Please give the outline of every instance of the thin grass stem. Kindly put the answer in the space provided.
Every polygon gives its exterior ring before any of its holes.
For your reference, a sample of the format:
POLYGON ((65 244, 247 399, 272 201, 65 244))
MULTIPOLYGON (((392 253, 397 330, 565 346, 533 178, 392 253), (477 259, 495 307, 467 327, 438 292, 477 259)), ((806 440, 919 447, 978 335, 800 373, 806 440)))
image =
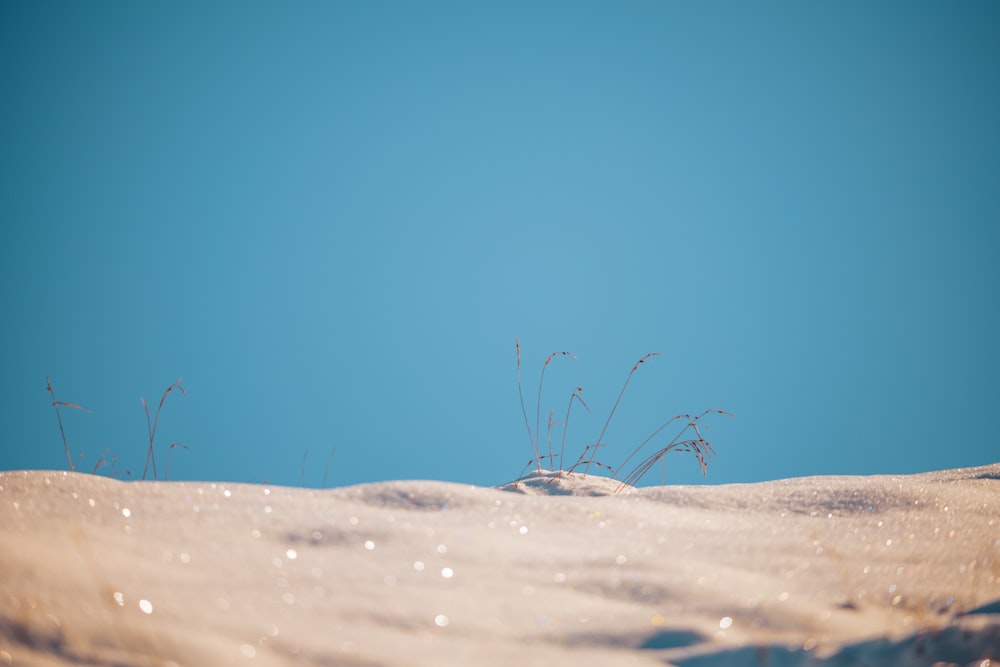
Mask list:
POLYGON ((563 467, 565 445, 571 409, 572 407, 574 397, 575 398, 590 412, 589 408, 580 395, 583 391, 582 387, 577 387, 576 391, 570 396, 564 423, 563 435, 560 449, 559 462, 559 470, 561 471, 563 467))
POLYGON ((547 426, 547 444, 549 453, 548 458, 551 465, 554 461, 554 457, 552 449, 552 444, 551 437, 552 427, 558 423, 554 419, 554 410, 550 410, 547 426))
POLYGON ((635 373, 639 366, 643 364, 649 359, 655 356, 658 356, 662 353, 656 352, 645 355, 634 364, 628 375, 597 440, 596 445, 584 470, 585 475, 588 473, 590 466, 593 462, 593 457, 596 453, 596 447, 600 445, 625 392, 633 374, 635 373))
MULTIPOLYGON (((690 419, 690 416, 686 415, 678 415, 669 419, 638 445, 622 463, 617 467, 614 478, 617 478, 619 472, 633 457, 670 424, 679 419, 686 416, 690 419)), ((687 426, 683 428, 686 430, 687 426)))
POLYGON ((102 467, 109 465, 106 460, 106 457, 110 450, 110 446, 108 446, 100 456, 95 464, 91 474, 96 475, 98 470, 102 467))
POLYGON ((76 467, 72 459, 59 410, 59 406, 62 406, 77 409, 88 413, 92 411, 75 404, 56 400, 50 377, 51 376, 47 376, 46 381, 47 385, 46 390, 52 396, 52 405, 55 411, 61 435, 64 445, 64 449, 71 472, 76 472, 76 467))
POLYGON ((534 456, 533 461, 537 466, 537 470, 541 471, 541 462, 543 458, 540 447, 540 413, 545 370, 553 358, 557 356, 569 356, 576 360, 576 357, 569 352, 553 352, 546 358, 540 376, 539 387, 536 405, 536 426, 533 434, 526 410, 521 379, 521 353, 519 341, 519 337, 515 337, 515 341, 517 365, 517 381, 519 398, 522 409, 522 413, 534 456))
POLYGON ((157 479, 156 467, 154 450, 153 446, 159 418, 161 410, 168 395, 174 388, 178 388, 185 397, 187 393, 181 385, 182 377, 178 381, 167 387, 162 396, 155 414, 154 419, 150 425, 150 416, 148 406, 144 397, 141 400, 144 407, 147 419, 147 425, 149 432, 149 445, 143 473, 142 480, 146 479, 149 466, 152 461, 154 480, 157 479))
POLYGON ((703 441, 697 422, 702 418, 709 414, 716 413, 732 417, 732 414, 721 409, 710 408, 695 416, 688 414, 683 414, 675 416, 665 422, 635 448, 632 452, 618 467, 615 471, 613 478, 617 478, 620 472, 636 454, 668 426, 675 421, 684 418, 689 421, 673 439, 668 447, 676 443, 679 439, 689 428, 694 430, 697 436, 699 441, 703 441))
MULTIPOLYGON (((542 398, 542 394, 545 371, 552 359, 558 356, 571 356, 575 361, 576 357, 572 353, 564 351, 558 351, 550 353, 544 362, 540 377, 537 399, 536 410, 536 426, 535 433, 540 435, 540 413, 542 398)), ((536 450, 536 457, 541 453, 536 450)), ((539 461, 539 470, 541 469, 539 461)))
POLYGON ((681 453, 691 453, 695 455, 703 474, 707 473, 707 466, 715 452, 708 441, 699 438, 679 442, 673 442, 650 455, 639 464, 622 481, 616 492, 628 486, 634 486, 648 473, 650 469, 668 453, 672 451, 677 451, 681 453))
MULTIPOLYGON (((524 400, 521 379, 521 357, 520 350, 519 339, 517 336, 515 340, 517 360, 517 382, 520 402, 525 423, 534 456, 534 461, 538 461, 539 457, 539 452, 527 416, 524 400)), ((538 464, 540 469, 540 461, 538 464)))
POLYGON ((325 469, 322 484, 322 488, 326 489, 327 485, 327 478, 334 455, 336 450, 335 444, 331 449, 330 455, 328 457, 325 469))

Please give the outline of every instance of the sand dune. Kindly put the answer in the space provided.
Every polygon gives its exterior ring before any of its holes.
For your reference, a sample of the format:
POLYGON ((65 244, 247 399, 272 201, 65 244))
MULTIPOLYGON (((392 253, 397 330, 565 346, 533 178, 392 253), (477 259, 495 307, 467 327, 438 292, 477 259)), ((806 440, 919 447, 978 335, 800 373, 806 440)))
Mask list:
POLYGON ((0 473, 0 665, 601 665, 874 665, 995 664, 1000 655, 1000 474, 999 465, 908 476, 818 477, 742 485, 624 489, 603 477, 542 473, 493 489, 430 481, 398 481, 322 490, 221 483, 123 482, 96 476, 48 471, 0 473))

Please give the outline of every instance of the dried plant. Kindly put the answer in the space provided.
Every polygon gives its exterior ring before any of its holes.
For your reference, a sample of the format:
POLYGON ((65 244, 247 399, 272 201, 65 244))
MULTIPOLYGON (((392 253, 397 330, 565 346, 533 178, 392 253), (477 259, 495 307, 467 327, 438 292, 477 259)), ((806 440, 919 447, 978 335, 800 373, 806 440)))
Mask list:
MULTIPOLYGON (((336 450, 336 446, 333 445, 327 459, 322 482, 321 488, 327 488, 327 480, 329 472, 336 450)), ((310 449, 308 446, 303 455, 301 463, 301 473, 302 487, 307 488, 306 473, 306 462, 310 449)))
POLYGON ((52 405, 55 411, 69 466, 71 472, 76 470, 69 448, 59 409, 60 406, 77 409, 89 413, 90 411, 76 404, 56 400, 50 376, 47 376, 46 381, 47 385, 46 390, 52 396, 52 405))
MULTIPOLYGON (((701 419, 710 414, 734 415, 723 410, 712 408, 694 416, 687 414, 676 415, 665 422, 637 446, 616 469, 595 459, 598 449, 606 446, 604 438, 632 377, 639 367, 661 353, 650 353, 639 359, 630 370, 596 441, 592 444, 586 445, 576 462, 566 470, 562 469, 567 429, 574 398, 589 410, 581 395, 583 390, 579 387, 571 394, 563 426, 562 442, 559 454, 558 473, 571 473, 581 466, 585 475, 593 465, 610 472, 611 479, 621 480, 619 491, 627 486, 634 486, 659 462, 670 452, 689 453, 695 456, 704 475, 708 465, 715 453, 710 443, 703 437, 701 419), (622 472, 627 464, 670 425, 681 420, 686 421, 672 440, 649 455, 622 476, 622 472)), ((521 476, 533 465, 541 472, 543 458, 554 464, 555 458, 551 445, 551 429, 557 424, 551 410, 547 428, 548 454, 542 455, 537 437, 540 425, 541 400, 545 369, 554 357, 562 355, 576 357, 568 352, 554 352, 545 359, 540 377, 536 413, 536 427, 533 433, 526 413, 520 376, 521 358, 519 339, 515 338, 518 390, 525 423, 533 451, 533 457, 528 463, 521 476)))
MULTIPOLYGON (((532 461, 536 463, 540 472, 543 457, 539 449, 540 445, 532 432, 525 407, 520 376, 520 349, 519 340, 516 336, 515 342, 517 357, 517 381, 520 400, 525 423, 532 446, 534 457, 532 461)), ((557 351, 550 354, 545 360, 540 376, 536 410, 536 425, 534 433, 539 434, 542 393, 545 371, 552 359, 559 356, 569 356, 575 360, 577 358, 572 353, 564 351, 557 351)), ((551 448, 549 457, 551 460, 551 448)))
POLYGON ((160 414, 165 401, 170 392, 175 388, 179 389, 182 394, 186 396, 186 390, 180 385, 182 378, 166 388, 162 396, 152 423, 150 423, 150 415, 148 405, 145 398, 141 398, 147 419, 147 424, 149 435, 149 444, 142 479, 146 479, 147 474, 150 463, 152 463, 154 480, 157 479, 156 464, 154 450, 154 440, 160 414))
POLYGON ((671 418, 644 440, 615 471, 613 478, 622 480, 622 486, 633 486, 658 462, 663 461, 666 454, 673 451, 694 454, 704 476, 707 472, 707 466, 715 453, 710 443, 703 438, 698 422, 702 417, 714 413, 726 415, 732 417, 732 414, 719 409, 711 408, 693 417, 688 414, 679 415, 671 418), (633 468, 624 478, 620 478, 619 474, 627 463, 654 438, 670 424, 681 419, 687 419, 686 423, 679 432, 667 445, 660 448, 633 468), (683 440, 680 439, 691 430, 696 437, 683 440))
MULTIPOLYGON (((160 414, 167 396, 172 390, 176 388, 186 395, 180 379, 165 390, 152 420, 145 397, 141 399, 146 414, 149 439, 145 465, 141 479, 146 480, 150 464, 152 464, 154 479, 158 478, 154 452, 154 442, 160 414)), ((50 377, 46 377, 46 391, 52 396, 52 405, 55 410, 62 440, 71 472, 75 472, 77 468, 73 462, 59 409, 60 406, 77 409, 86 412, 90 411, 76 404, 60 401, 56 399, 50 377)), ((109 462, 108 455, 111 447, 107 447, 95 463, 92 474, 96 474, 101 469, 110 466, 109 476, 115 477, 123 475, 132 476, 130 471, 115 473, 115 466, 119 457, 113 455, 109 462)), ((178 447, 189 449, 187 445, 179 442, 172 442, 168 450, 165 479, 169 479, 169 464, 171 451, 178 447)))

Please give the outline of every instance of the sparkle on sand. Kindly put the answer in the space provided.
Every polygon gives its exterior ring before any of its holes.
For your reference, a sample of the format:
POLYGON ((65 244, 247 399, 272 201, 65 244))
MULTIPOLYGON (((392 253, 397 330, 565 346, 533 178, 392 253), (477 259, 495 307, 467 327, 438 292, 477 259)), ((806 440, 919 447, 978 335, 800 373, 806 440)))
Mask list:
POLYGON ((625 489, 602 477, 542 473, 493 489, 429 481, 384 482, 324 491, 221 483, 123 482, 96 476, 47 471, 0 473, 0 665, 559 665, 701 665, 996 664, 1000 645, 1000 464, 986 467, 907 476, 817 477, 743 485, 625 489))

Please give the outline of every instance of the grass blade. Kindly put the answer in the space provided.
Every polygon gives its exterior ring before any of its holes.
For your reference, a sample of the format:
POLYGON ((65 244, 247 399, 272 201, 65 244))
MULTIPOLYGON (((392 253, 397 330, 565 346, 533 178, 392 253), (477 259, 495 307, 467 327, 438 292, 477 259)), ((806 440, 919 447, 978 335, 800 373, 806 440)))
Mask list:
POLYGON ((332 461, 336 450, 335 444, 331 449, 330 455, 328 457, 323 477, 322 488, 326 489, 327 485, 327 478, 332 461))
POLYGON ((515 340, 517 360, 517 383, 521 407, 526 427, 532 447, 534 458, 538 465, 540 471, 539 452, 531 430, 526 411, 523 394, 521 379, 521 358, 519 342, 519 338, 517 336, 515 340))
MULTIPOLYGON (((594 446, 590 457, 584 470, 584 474, 586 475, 592 463, 598 447, 602 444, 604 436, 618 407, 630 381, 632 376, 641 365, 651 358, 659 355, 662 353, 656 352, 647 354, 638 360, 633 366, 628 375, 597 440, 594 446)), ((579 461, 572 467, 574 468, 581 462, 579 461)))
POLYGON ((151 462, 153 467, 154 481, 157 477, 154 449, 154 443, 155 435, 158 425, 159 416, 165 401, 170 392, 175 388, 179 389, 182 394, 186 396, 186 392, 181 385, 182 377, 165 389, 160 401, 152 424, 150 426, 150 416, 148 406, 144 397, 141 400, 146 413, 148 430, 149 430, 149 445, 144 469, 142 479, 145 480, 147 475, 148 469, 151 462))
POLYGON ((68 442, 65 433, 58 406, 62 406, 77 409, 86 412, 92 412, 76 404, 56 400, 50 376, 47 376, 46 381, 47 385, 46 390, 52 396, 52 405, 55 411, 69 466, 71 472, 76 472, 76 467, 73 462, 71 454, 68 447, 68 442))
POLYGON ((622 480, 623 484, 633 485, 641 479, 657 461, 661 460, 668 452, 676 450, 685 453, 693 453, 696 457, 702 470, 703 476, 707 471, 707 464, 715 453, 709 442, 703 438, 698 424, 699 420, 707 415, 715 413, 733 417, 731 413, 718 409, 710 408, 694 416, 687 414, 678 415, 670 418, 634 449, 632 453, 619 465, 612 476, 613 479, 618 478, 620 472, 641 449, 672 423, 684 417, 688 421, 667 445, 645 459, 632 470, 627 477, 622 480), (679 440, 689 429, 695 432, 696 438, 683 441, 679 440))
MULTIPOLYGON (((575 361, 576 357, 572 353, 564 351, 558 351, 550 353, 544 362, 540 377, 539 388, 538 392, 536 410, 536 426, 535 433, 540 434, 540 414, 542 397, 542 393, 545 371, 552 359, 558 356, 571 356, 575 361)), ((551 462, 551 451, 550 453, 550 464, 551 462)), ((539 461, 539 470, 541 469, 539 461)), ((538 452, 535 453, 537 457, 538 452)))
MULTIPOLYGON (((572 353, 564 351, 553 352, 546 358, 540 376, 539 387, 536 405, 536 426, 533 434, 526 411, 521 380, 521 355, 519 337, 515 337, 515 342, 517 362, 517 382, 520 402, 525 423, 532 449, 537 470, 541 471, 541 461, 543 457, 540 448, 540 418, 542 394, 545 371, 552 359, 558 356, 571 356, 575 361, 576 357, 572 353)), ((553 452, 550 451, 549 457, 551 462, 553 452)))
POLYGON ((559 466, 558 465, 560 472, 563 467, 563 458, 570 414, 574 398, 580 402, 589 413, 591 411, 580 395, 583 391, 582 387, 577 387, 576 391, 571 394, 568 405, 564 424, 563 435, 560 449, 559 466))

